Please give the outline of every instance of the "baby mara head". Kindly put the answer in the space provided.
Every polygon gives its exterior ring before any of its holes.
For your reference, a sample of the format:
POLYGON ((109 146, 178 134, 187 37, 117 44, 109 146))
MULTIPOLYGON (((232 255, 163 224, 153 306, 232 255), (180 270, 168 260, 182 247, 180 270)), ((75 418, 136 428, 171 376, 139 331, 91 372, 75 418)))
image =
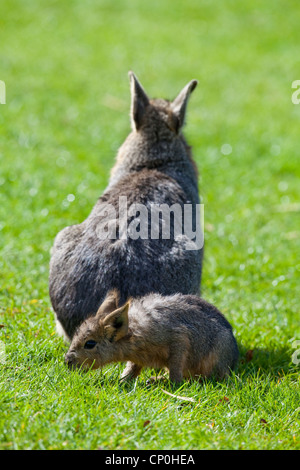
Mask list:
POLYGON ((65 357, 65 361, 69 368, 96 369, 101 367, 110 362, 119 360, 119 348, 115 346, 121 339, 130 336, 128 325, 128 316, 129 302, 118 308, 119 296, 117 291, 110 291, 96 314, 96 315, 89 318, 82 323, 75 333, 68 351, 65 357))

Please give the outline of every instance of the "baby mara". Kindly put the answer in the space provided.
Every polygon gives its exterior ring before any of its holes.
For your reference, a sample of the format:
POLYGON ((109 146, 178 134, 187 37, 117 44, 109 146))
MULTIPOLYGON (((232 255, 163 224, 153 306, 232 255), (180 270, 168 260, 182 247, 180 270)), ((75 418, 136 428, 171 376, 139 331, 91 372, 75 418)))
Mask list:
POLYGON ((159 369, 166 367, 169 371, 169 377, 172 382, 179 382, 183 379, 201 375, 206 377, 214 376, 218 379, 224 378, 236 365, 238 358, 238 350, 236 341, 233 335, 231 326, 217 308, 197 296, 177 294, 169 296, 163 296, 156 293, 133 299, 121 306, 118 305, 119 297, 118 292, 114 290, 108 293, 96 315, 86 319, 76 331, 65 359, 69 367, 98 368, 112 362, 119 362, 128 361, 121 378, 128 379, 136 377, 140 374, 142 368, 147 367, 159 369))

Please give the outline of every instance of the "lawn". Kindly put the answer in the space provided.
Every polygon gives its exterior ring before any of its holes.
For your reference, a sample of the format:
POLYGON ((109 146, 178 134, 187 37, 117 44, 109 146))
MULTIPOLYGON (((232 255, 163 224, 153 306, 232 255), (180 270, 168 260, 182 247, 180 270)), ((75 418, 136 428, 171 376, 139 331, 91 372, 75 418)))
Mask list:
POLYGON ((71 0, 67 2, 35 0, 0 0, 0 79, 6 83, 6 103, 0 106, 0 449, 299 449, 299 366, 294 342, 300 339, 299 318, 300 250, 300 106, 292 103, 292 82, 300 78, 300 12, 297 0, 251 1, 238 2, 159 0, 144 2, 133 0, 71 0), (185 382, 175 389, 167 382, 149 386, 146 381, 154 372, 148 369, 133 383, 121 385, 118 380, 123 365, 110 365, 102 370, 85 374, 69 371, 63 362, 67 347, 57 335, 48 292, 48 265, 54 237, 63 227, 83 221, 106 186, 117 150, 129 131, 129 85, 127 73, 131 69, 136 73, 150 96, 173 98, 190 79, 197 78, 200 83, 190 99, 185 135, 191 145, 200 174, 199 189, 205 208, 205 253, 202 288, 203 297, 217 306, 233 325, 241 356, 237 370, 224 382, 185 382))

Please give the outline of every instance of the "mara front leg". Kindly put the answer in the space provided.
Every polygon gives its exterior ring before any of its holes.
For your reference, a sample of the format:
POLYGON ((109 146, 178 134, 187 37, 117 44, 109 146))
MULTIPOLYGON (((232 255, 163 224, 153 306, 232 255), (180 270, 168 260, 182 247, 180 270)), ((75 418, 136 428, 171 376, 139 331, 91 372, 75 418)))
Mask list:
POLYGON ((130 361, 128 361, 124 370, 121 376, 121 380, 129 380, 135 378, 140 374, 142 367, 130 361))

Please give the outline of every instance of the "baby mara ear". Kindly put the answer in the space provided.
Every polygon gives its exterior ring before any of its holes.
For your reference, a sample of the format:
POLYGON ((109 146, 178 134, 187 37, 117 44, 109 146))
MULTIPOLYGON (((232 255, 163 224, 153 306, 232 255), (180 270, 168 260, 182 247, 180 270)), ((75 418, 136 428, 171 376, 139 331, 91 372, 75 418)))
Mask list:
POLYGON ((122 338, 127 335, 128 331, 128 319, 129 301, 126 304, 110 313, 106 317, 100 321, 104 328, 104 335, 110 342, 114 342, 118 341, 122 338))

